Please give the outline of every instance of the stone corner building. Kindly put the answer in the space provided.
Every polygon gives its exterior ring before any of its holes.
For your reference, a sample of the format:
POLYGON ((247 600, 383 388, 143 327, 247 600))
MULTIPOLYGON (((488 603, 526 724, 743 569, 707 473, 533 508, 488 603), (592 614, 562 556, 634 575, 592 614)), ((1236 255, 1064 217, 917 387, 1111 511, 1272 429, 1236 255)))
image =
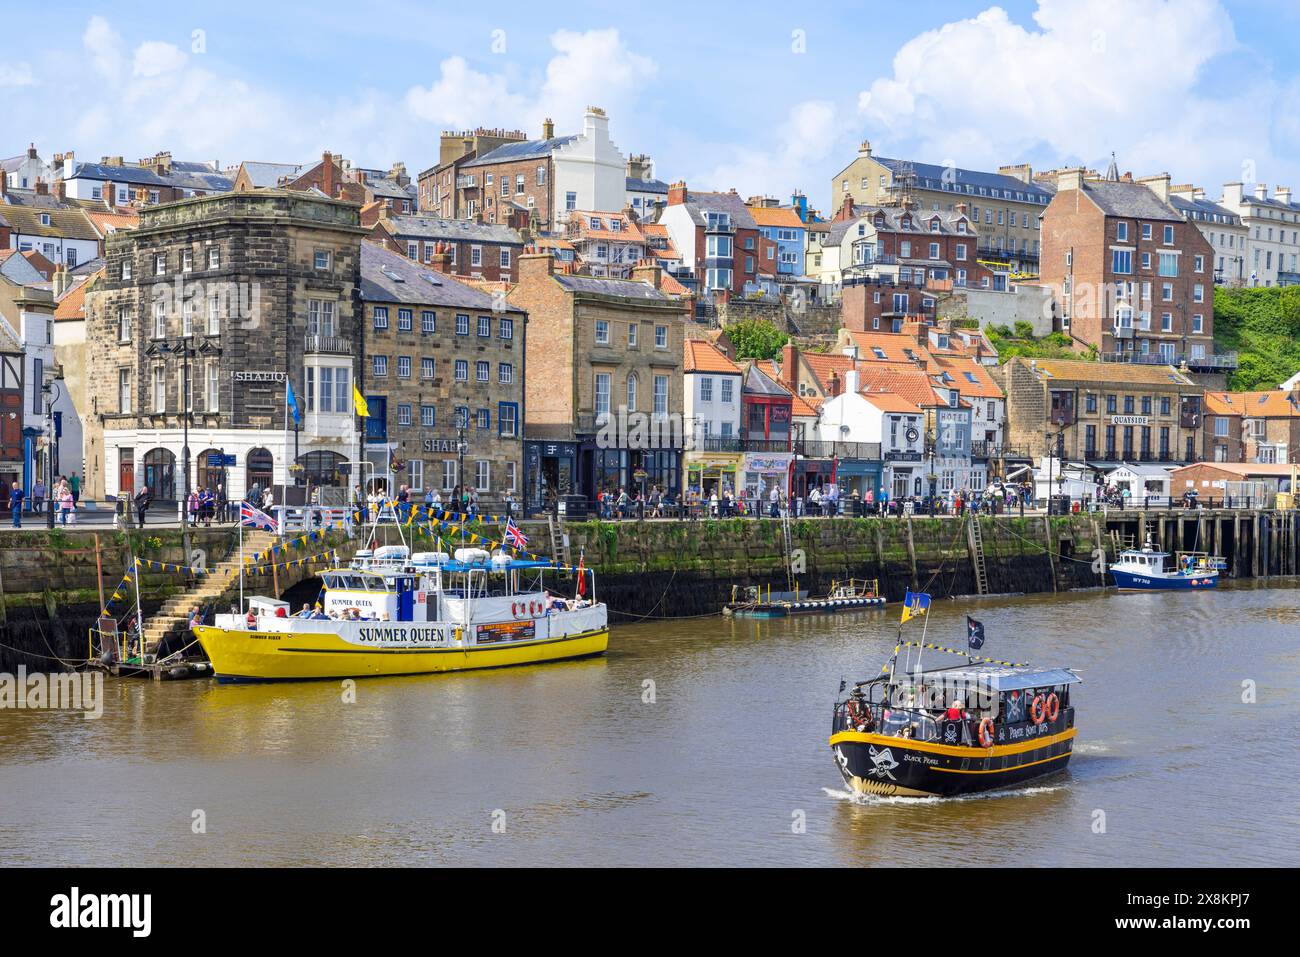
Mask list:
POLYGON ((274 487, 276 502, 301 500, 305 486, 344 486, 347 480, 344 464, 354 456, 353 361, 360 350, 359 293, 361 227, 357 205, 283 190, 258 190, 201 197, 142 210, 138 229, 114 233, 106 240, 105 277, 87 303, 88 391, 92 397, 87 416, 87 496, 130 494, 147 484, 158 502, 184 496, 183 411, 189 409, 190 487, 220 487, 229 499, 240 499, 252 486, 274 487), (299 428, 286 428, 286 381, 292 384, 303 417, 299 428))
POLYGON ((509 292, 509 302, 529 313, 527 398, 528 420, 525 445, 525 508, 530 511, 550 507, 559 495, 580 495, 592 500, 600 492, 659 487, 676 494, 681 484, 684 336, 690 310, 689 300, 667 293, 661 268, 646 260, 636 266, 630 279, 599 278, 561 270, 549 253, 528 252, 520 258, 520 280, 509 292))

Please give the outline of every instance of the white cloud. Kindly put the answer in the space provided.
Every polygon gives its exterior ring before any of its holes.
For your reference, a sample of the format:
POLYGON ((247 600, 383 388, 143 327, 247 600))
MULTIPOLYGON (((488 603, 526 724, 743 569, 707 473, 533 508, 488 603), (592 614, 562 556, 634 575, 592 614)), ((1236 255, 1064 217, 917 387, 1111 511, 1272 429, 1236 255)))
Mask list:
POLYGON ((111 80, 116 79, 122 72, 125 59, 123 52, 123 41, 121 37, 102 16, 93 16, 89 22, 82 38, 84 47, 94 69, 104 77, 111 80))
POLYGON ((474 70, 462 57, 451 57, 440 63, 438 78, 427 87, 414 86, 406 93, 406 105, 415 118, 445 127, 471 127, 475 125, 518 127, 536 136, 543 118, 552 118, 560 132, 580 127, 582 115, 588 105, 602 106, 611 116, 616 135, 632 114, 632 107, 658 71, 654 60, 633 52, 623 43, 617 28, 579 32, 560 30, 548 38, 555 54, 546 65, 542 79, 519 77, 508 71, 489 73, 474 70), (520 87, 530 92, 516 92, 511 87, 520 87))
POLYGON ((35 81, 29 64, 24 61, 11 64, 0 63, 0 87, 17 87, 33 85, 35 81))
POLYGON ((1238 49, 1230 18, 1216 0, 1039 0, 1032 30, 1012 22, 1004 10, 993 6, 975 17, 924 32, 903 45, 892 60, 892 75, 875 80, 858 98, 866 136, 927 159, 955 157, 960 164, 991 168, 1035 155, 1048 162, 1101 163, 1115 149, 1122 169, 1143 173, 1168 170, 1180 181, 1195 177, 1214 184, 1231 175, 1243 157, 1267 151, 1270 110, 1260 106, 1275 99, 1276 92, 1258 85, 1244 89, 1227 77, 1203 90, 1214 59, 1238 49))
POLYGON ((173 44, 156 41, 147 41, 137 47, 134 54, 133 75, 140 77, 153 77, 179 70, 186 66, 187 55, 173 44))
POLYGON ((702 189, 726 190, 733 187, 743 196, 762 194, 774 195, 786 202, 791 190, 798 188, 808 192, 820 185, 824 176, 816 174, 817 183, 809 182, 810 170, 820 166, 835 153, 844 134, 842 118, 834 103, 824 100, 807 100, 793 106, 780 126, 769 136, 764 137, 762 146, 739 144, 708 147, 706 155, 724 154, 728 157, 715 165, 690 172, 687 185, 702 189))
POLYGON ((476 125, 508 125, 522 122, 528 108, 524 98, 509 91, 505 74, 487 74, 475 70, 461 57, 457 56, 441 61, 439 78, 428 87, 413 86, 405 95, 408 108, 415 118, 450 127, 470 127, 476 125))

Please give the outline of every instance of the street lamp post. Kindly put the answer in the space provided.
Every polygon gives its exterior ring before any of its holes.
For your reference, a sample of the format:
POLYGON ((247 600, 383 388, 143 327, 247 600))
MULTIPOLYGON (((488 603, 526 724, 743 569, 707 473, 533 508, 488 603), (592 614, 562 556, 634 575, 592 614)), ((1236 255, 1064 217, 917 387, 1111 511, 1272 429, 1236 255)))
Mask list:
POLYGON ((55 525, 55 509, 53 481, 55 432, 54 421, 54 405, 61 393, 56 382, 52 381, 42 387, 46 397, 46 410, 49 433, 46 448, 46 459, 45 476, 47 524, 47 528, 53 529, 55 525))
POLYGON ((467 450, 466 431, 467 425, 465 413, 457 413, 457 431, 458 475, 460 490, 460 501, 457 508, 458 511, 467 511, 468 495, 466 488, 464 465, 465 454, 467 450))

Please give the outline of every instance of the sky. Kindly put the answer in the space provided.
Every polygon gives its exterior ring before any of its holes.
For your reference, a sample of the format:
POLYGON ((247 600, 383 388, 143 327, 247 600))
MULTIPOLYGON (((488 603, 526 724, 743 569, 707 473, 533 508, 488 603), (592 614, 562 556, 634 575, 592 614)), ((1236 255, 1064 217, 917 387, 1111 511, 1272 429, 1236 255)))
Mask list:
POLYGON ((579 131, 588 104, 606 109, 613 139, 624 153, 649 153, 659 178, 696 187, 781 197, 799 188, 827 215, 831 182, 867 138, 880 155, 986 170, 1026 161, 1039 170, 1077 164, 1104 170, 1113 150, 1120 168, 1140 176, 1169 171, 1175 183, 1197 183, 1216 199, 1226 181, 1300 186, 1300 4, 1294 0, 1015 0, 1000 4, 931 0, 920 3, 675 3, 457 4, 390 0, 380 3, 169 3, 163 17, 151 6, 67 1, 55 17, 42 5, 21 5, 0 17, 0 156, 17 155, 34 141, 44 158, 72 149, 82 161, 118 154, 132 161, 164 149, 186 160, 307 162, 330 150, 366 167, 387 167, 400 159, 412 174, 436 164, 440 131, 478 126, 519 128, 539 137, 543 118, 553 117, 558 134, 579 131))

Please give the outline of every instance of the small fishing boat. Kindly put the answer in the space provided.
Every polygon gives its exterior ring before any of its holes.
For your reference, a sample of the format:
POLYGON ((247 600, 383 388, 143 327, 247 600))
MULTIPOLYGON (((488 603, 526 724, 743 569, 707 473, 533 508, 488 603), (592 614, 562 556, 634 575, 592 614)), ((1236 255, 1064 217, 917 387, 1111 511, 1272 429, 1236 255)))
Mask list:
POLYGON ((1076 733, 1071 687, 1082 679, 1071 669, 1032 667, 1028 664, 1000 661, 923 643, 901 641, 879 677, 855 683, 849 696, 835 704, 829 743, 844 781, 856 793, 884 796, 953 796, 1002 788, 1063 771, 1069 762, 1076 733), (960 655, 966 660, 946 667, 921 667, 923 649, 960 655), (903 648, 916 650, 916 661, 897 662, 903 648))
POLYGON ((1117 561, 1109 567, 1119 591, 1182 590, 1192 590, 1216 587, 1220 571, 1227 566, 1223 559, 1200 552, 1178 552, 1174 568, 1166 568, 1166 561, 1170 556, 1169 552, 1157 551, 1149 544, 1140 549, 1128 549, 1121 552, 1117 561))
POLYGON ((828 594, 821 598, 812 598, 798 591, 773 595, 770 590, 764 595, 759 587, 751 586, 744 589, 733 588, 732 599, 723 609, 723 614, 739 617, 769 618, 803 614, 817 614, 832 613, 884 606, 886 599, 879 595, 876 581, 850 579, 846 582, 834 581, 828 594))

